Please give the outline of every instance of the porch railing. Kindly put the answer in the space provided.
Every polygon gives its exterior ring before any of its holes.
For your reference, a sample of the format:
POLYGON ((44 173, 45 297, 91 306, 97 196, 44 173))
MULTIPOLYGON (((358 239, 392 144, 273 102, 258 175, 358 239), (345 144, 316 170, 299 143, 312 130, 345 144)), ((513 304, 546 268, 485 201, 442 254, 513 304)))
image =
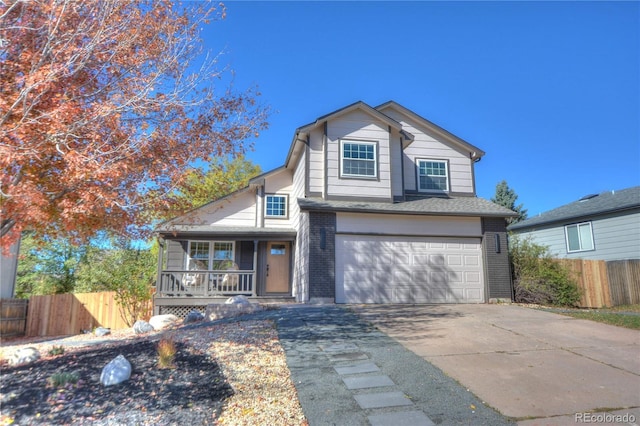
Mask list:
POLYGON ((255 281, 255 270, 211 270, 205 271, 183 270, 175 270, 173 271, 162 271, 160 275, 159 286, 156 290, 157 295, 165 297, 207 297, 241 295, 247 295, 256 296, 255 281))

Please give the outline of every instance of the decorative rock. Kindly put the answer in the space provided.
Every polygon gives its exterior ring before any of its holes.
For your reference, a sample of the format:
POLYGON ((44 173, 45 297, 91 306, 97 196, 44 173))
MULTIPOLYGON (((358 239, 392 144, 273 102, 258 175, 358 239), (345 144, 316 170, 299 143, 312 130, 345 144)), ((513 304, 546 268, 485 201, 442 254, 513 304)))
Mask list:
POLYGON ((134 323, 133 328, 134 332, 137 334, 143 334, 149 332, 154 331, 154 327, 150 324, 143 320, 139 320, 134 323))
POLYGON ((242 295, 239 295, 231 297, 225 301, 225 304, 234 304, 249 305, 251 304, 247 297, 242 295))
POLYGON ((210 320, 215 320, 225 318, 229 318, 264 310, 264 308, 258 304, 230 303, 223 304, 213 304, 207 305, 205 317, 210 320))
POLYGON ((132 371, 130 362, 122 355, 119 355, 108 363, 103 369, 100 378, 101 385, 108 386, 118 384, 129 379, 132 371))
POLYGON ((94 333, 95 335, 100 337, 111 334, 111 332, 110 328, 101 327, 97 327, 94 331, 94 333))
POLYGON ((11 365, 16 365, 27 364, 32 363, 36 361, 40 358, 40 353, 36 348, 30 347, 20 349, 14 353, 12 357, 8 360, 11 365))
POLYGON ((176 315, 170 314, 166 314, 164 315, 157 315, 150 318, 149 323, 155 330, 161 330, 171 326, 180 320, 176 315))
POLYGON ((193 311, 189 312, 189 313, 182 322, 185 324, 193 323, 201 321, 204 319, 204 315, 198 311, 193 311))

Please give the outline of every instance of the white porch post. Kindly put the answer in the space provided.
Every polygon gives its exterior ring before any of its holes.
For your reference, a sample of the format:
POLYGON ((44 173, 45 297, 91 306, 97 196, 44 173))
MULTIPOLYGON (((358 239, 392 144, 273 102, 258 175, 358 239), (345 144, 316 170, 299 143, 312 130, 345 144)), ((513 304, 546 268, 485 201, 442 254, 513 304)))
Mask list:
POLYGON ((257 296, 257 271, 258 249, 258 240, 254 240, 254 244, 253 265, 253 281, 252 292, 252 296, 257 296))

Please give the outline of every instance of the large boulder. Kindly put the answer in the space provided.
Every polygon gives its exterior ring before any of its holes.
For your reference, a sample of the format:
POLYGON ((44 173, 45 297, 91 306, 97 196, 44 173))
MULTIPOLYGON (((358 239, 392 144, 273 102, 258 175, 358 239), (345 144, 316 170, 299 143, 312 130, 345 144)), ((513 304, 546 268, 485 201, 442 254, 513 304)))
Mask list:
POLYGON ((133 328, 133 329, 136 334, 142 334, 154 331, 154 327, 150 324, 147 322, 143 320, 139 320, 134 323, 133 328))
POLYGON ((208 320, 215 320, 225 318, 229 318, 256 312, 264 309, 261 305, 250 303, 248 299, 244 296, 235 296, 230 298, 223 304, 213 304, 207 305, 205 316, 208 320))
POLYGON ((251 303, 247 297, 243 295, 238 295, 228 298, 225 302, 225 304, 233 304, 246 305, 250 305, 251 303))
POLYGON ((102 327, 98 327, 94 330, 94 334, 99 337, 100 337, 111 334, 111 330, 108 328, 102 327))
POLYGON ((9 364, 14 365, 19 365, 32 363, 36 361, 40 358, 40 353, 36 348, 30 347, 22 348, 15 352, 9 360, 9 364))
POLYGON ((122 355, 119 355, 108 363, 103 369, 100 378, 101 384, 105 386, 115 385, 124 382, 130 378, 132 369, 130 362, 122 355))
POLYGON ((184 318, 183 323, 184 324, 188 324, 202 321, 205 317, 204 316, 201 312, 197 311, 193 310, 195 311, 188 312, 190 313, 184 318))
POLYGON ((172 326, 176 324, 179 320, 178 316, 171 314, 165 314, 163 315, 157 315, 150 318, 149 323, 155 330, 161 330, 172 326))

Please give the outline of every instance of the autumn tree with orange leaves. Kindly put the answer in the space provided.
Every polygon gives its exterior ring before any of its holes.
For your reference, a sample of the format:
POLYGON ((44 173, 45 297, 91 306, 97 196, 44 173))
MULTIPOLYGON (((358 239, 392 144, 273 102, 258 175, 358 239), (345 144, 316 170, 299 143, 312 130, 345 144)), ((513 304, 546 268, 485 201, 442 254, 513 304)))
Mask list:
POLYGON ((122 234, 145 223, 146 212, 170 211, 172 207, 166 196, 182 181, 197 159, 208 163, 216 157, 242 155, 251 145, 251 141, 266 125, 267 110, 256 102, 257 93, 251 89, 239 93, 214 87, 227 72, 215 56, 209 56, 202 49, 200 30, 208 22, 224 18, 224 6, 201 2, 178 4, 172 1, 94 0, 0 0, 0 243, 5 249, 18 239, 24 229, 38 236, 63 237, 81 241, 103 228, 122 234))

